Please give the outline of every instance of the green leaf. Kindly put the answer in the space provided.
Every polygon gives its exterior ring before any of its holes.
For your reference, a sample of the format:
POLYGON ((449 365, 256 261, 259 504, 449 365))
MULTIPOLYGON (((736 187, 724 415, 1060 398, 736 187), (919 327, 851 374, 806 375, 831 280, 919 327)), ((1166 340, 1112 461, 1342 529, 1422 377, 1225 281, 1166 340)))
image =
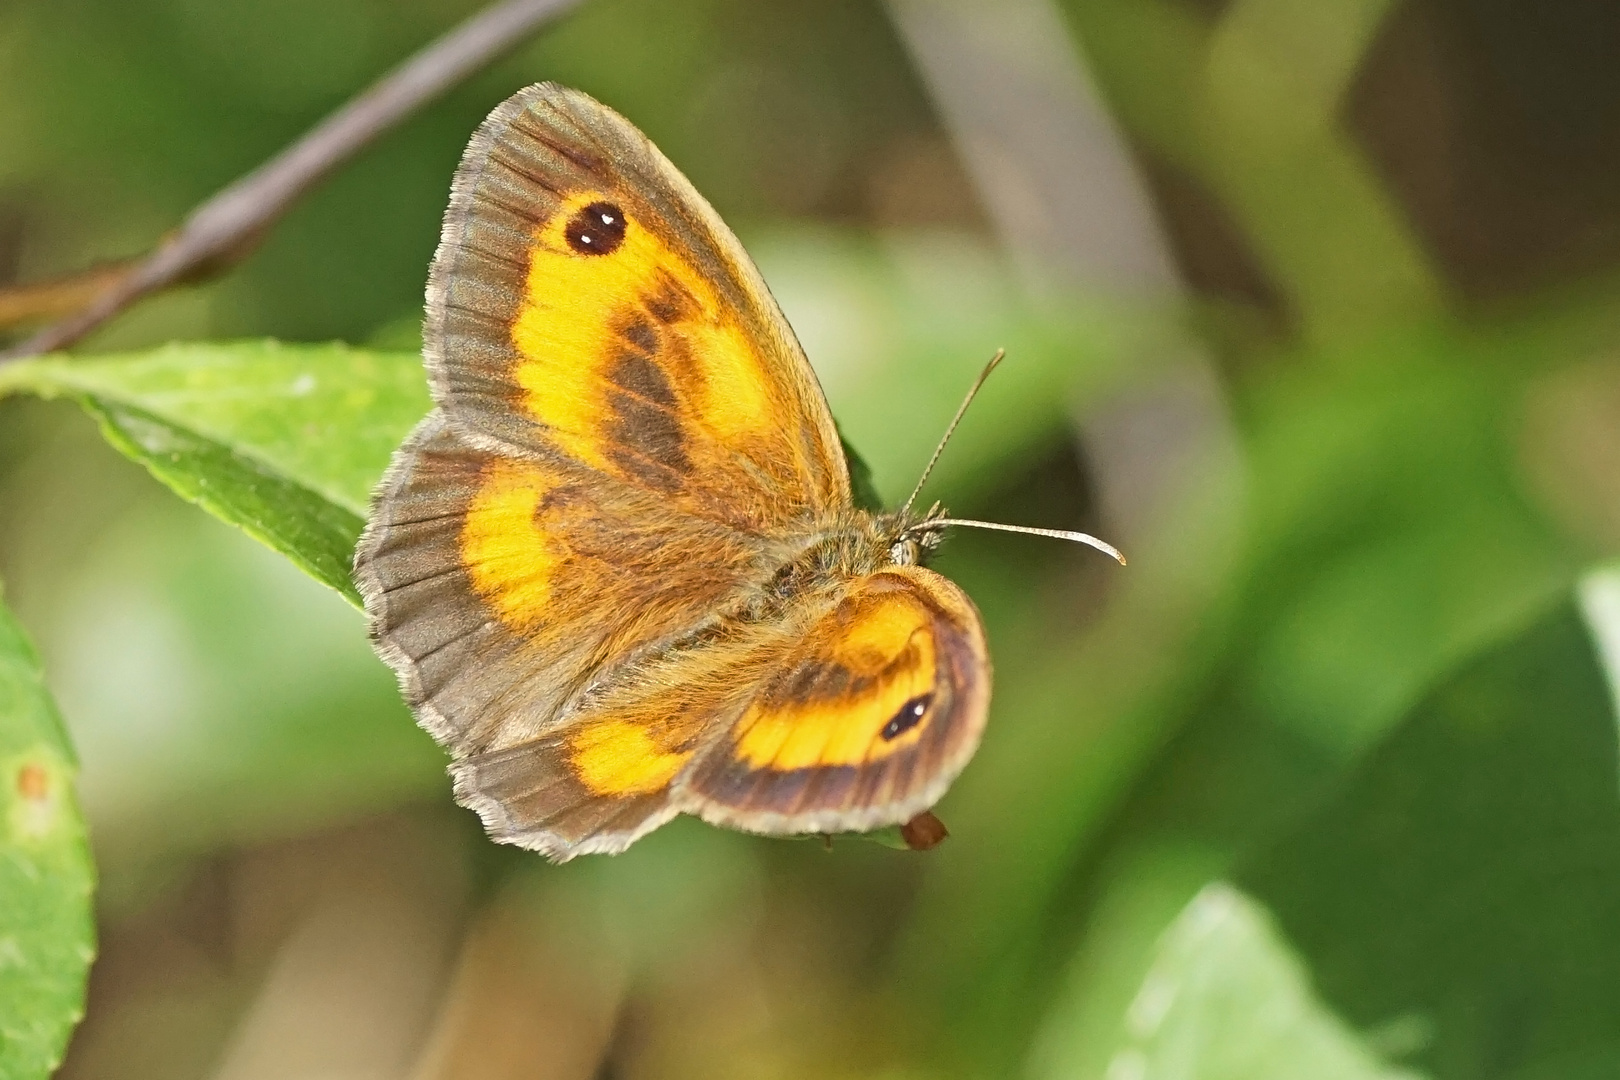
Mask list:
POLYGON ((0 394, 18 390, 75 397, 97 419, 109 441, 184 498, 243 529, 358 605, 360 601, 349 578, 352 552, 364 521, 369 493, 398 443, 430 407, 420 358, 414 354, 368 352, 339 345, 295 346, 261 343, 173 345, 150 353, 74 360, 53 356, 0 368, 0 394))
POLYGON ((1324 996, 1353 1023, 1367 1027, 1401 1026, 1427 1034, 1412 1047, 1416 1061, 1443 1077, 1612 1077, 1620 1068, 1620 753, 1610 687, 1575 602, 1566 600, 1520 633, 1477 655, 1410 710, 1397 730, 1334 795, 1263 851, 1237 876, 1247 890, 1264 900, 1310 962, 1324 996))
MULTIPOLYGON (((1202 890, 1182 911, 1159 940, 1149 968, 1119 1022, 1111 1056, 1103 1070, 1074 1068, 1065 1055, 1090 1053, 1091 1048, 1049 1040, 1037 1074, 1045 1076, 1095 1076, 1109 1080, 1371 1080, 1410 1080, 1417 1074, 1387 1066, 1314 993, 1304 967, 1261 906, 1229 884, 1215 883, 1202 890)), ((1062 1016, 1052 1018, 1060 1036, 1062 1016)))
POLYGON ((1040 610, 989 624, 997 662, 996 712, 983 747, 945 805, 963 843, 920 892, 912 978, 967 1019, 952 1025, 952 1053, 984 1053, 986 1074, 1006 1073, 1023 1018, 1034 1015, 1046 983, 1050 936, 1075 932, 1099 890, 1095 882, 1143 846, 1185 845, 1218 852, 1218 874, 1287 830, 1334 792, 1432 687, 1485 647, 1517 635, 1563 596, 1579 565, 1568 544, 1525 499, 1515 442, 1515 409, 1497 338, 1435 326, 1332 354, 1303 351, 1280 373, 1247 388, 1237 415, 1244 435, 1241 487, 1204 486, 1161 520, 1175 523, 1157 551, 1135 551, 1105 616, 1079 640, 1044 632, 1040 610), (1199 507, 1230 507, 1234 530, 1223 533, 1199 507), (1218 558, 1229 537, 1242 537, 1239 555, 1218 558), (947 932, 960 943, 949 952, 933 946, 947 932))
POLYGON ((341 593, 357 607, 362 603, 350 577, 353 554, 364 520, 353 512, 289 480, 249 456, 132 407, 93 397, 82 397, 81 404, 100 424, 103 434, 114 447, 146 467, 177 494, 227 522, 236 524, 318 580, 341 593))
POLYGON ((94 952, 92 901, 94 874, 83 822, 72 787, 77 766, 56 710, 44 687, 37 659, 20 628, 0 605, 0 1080, 45 1077, 59 1064, 70 1033, 82 1015, 88 968, 94 952))
MULTIPOLYGON (((16 581, 17 613, 28 620, 71 725, 81 768, 81 801, 95 831, 99 911, 120 918, 152 900, 152 889, 172 884, 175 867, 209 852, 250 845, 424 801, 449 806, 443 753, 411 720, 391 671, 377 661, 353 609, 326 587, 239 529, 226 528, 139 474, 100 443, 95 427, 59 410, 33 409, 72 431, 49 446, 51 455, 94 452, 101 468, 114 468, 131 491, 93 521, 97 539, 64 556, 50 577, 16 581)), ((28 527, 47 544, 61 525, 31 520, 28 527)), ((42 469, 30 479, 46 492, 63 478, 42 469)), ((39 506, 39 495, 11 488, 21 506, 39 506)), ((73 499, 106 501, 104 491, 74 491, 73 499)))
POLYGON ((359 516, 365 515, 370 493, 394 449, 430 406, 421 358, 418 354, 363 351, 341 344, 295 345, 262 342, 174 344, 146 353, 75 358, 52 356, 0 368, 0 394, 21 389, 45 395, 68 394, 136 408, 164 422, 231 449, 359 516))

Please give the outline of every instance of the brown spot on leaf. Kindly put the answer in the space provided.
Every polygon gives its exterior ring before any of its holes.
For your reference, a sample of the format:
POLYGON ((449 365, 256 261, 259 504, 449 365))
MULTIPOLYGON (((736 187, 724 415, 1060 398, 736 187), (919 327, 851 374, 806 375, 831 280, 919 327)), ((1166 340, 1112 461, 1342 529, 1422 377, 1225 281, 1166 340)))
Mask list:
POLYGON ((16 790, 23 799, 33 802, 43 802, 48 798, 50 785, 49 776, 45 769, 36 764, 30 763, 22 766, 18 771, 16 779, 16 790))

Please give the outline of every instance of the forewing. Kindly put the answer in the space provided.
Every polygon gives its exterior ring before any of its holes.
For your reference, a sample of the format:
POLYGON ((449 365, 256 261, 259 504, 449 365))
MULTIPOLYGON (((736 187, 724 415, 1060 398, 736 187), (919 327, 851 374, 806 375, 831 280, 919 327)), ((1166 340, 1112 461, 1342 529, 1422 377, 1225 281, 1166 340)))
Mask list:
POLYGON ((748 256, 713 210, 646 137, 614 112, 576 91, 540 83, 514 95, 494 111, 471 141, 458 171, 430 278, 425 343, 434 398, 453 420, 507 443, 578 463, 628 484, 657 492, 677 510, 759 531, 848 503, 848 470, 824 397, 793 334, 748 256))
POLYGON ((979 615, 965 594, 946 578, 920 567, 894 567, 853 581, 842 598, 799 635, 766 672, 724 733, 701 753, 675 783, 677 805, 714 823, 757 832, 784 834, 865 830, 906 821, 936 803, 976 749, 985 723, 990 687, 990 668, 979 615))

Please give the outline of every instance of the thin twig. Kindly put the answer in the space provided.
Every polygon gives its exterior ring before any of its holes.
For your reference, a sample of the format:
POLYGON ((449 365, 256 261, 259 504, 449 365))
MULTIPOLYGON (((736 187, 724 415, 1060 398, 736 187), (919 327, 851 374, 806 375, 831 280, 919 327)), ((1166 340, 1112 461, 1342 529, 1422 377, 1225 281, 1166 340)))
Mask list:
POLYGON ((216 194, 191 213, 180 229, 76 314, 50 326, 0 356, 0 362, 57 350, 73 343, 142 298, 176 283, 219 272, 241 260, 278 218, 321 179, 392 127, 520 42, 544 22, 576 6, 581 0, 504 0, 476 14, 398 66, 269 161, 216 194))

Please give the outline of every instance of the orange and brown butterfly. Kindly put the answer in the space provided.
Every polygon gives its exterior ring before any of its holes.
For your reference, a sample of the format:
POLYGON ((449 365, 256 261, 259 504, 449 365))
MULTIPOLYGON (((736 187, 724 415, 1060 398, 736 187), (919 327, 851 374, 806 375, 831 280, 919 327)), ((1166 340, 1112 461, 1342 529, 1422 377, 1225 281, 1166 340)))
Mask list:
POLYGON ((979 615, 960 588, 920 564, 948 518, 858 509, 835 423, 809 364, 758 272, 730 231, 675 167, 629 122, 582 93, 541 83, 504 101, 476 132, 459 165, 428 285, 424 351, 435 409, 404 441, 377 491, 354 567, 378 652, 395 671, 420 724, 451 752, 456 800, 478 812, 492 837, 564 860, 585 852, 617 852, 679 813, 759 834, 860 832, 919 819, 944 793, 979 744, 990 695, 990 665, 979 615))

